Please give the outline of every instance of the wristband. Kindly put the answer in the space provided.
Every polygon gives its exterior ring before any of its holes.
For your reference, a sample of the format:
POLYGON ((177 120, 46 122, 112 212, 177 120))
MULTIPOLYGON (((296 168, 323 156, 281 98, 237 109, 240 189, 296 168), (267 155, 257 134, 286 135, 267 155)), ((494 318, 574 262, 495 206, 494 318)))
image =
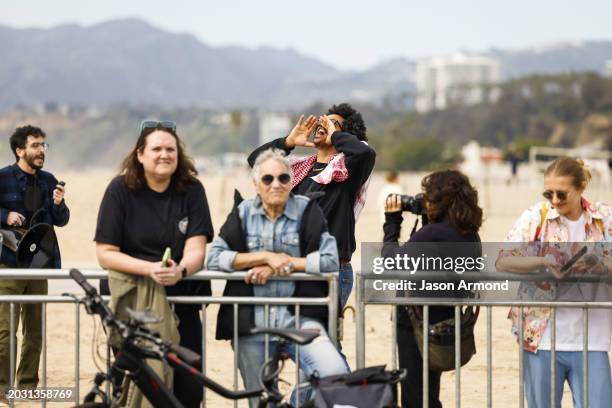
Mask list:
POLYGON ((181 265, 181 279, 185 279, 187 275, 187 267, 183 265, 181 265))

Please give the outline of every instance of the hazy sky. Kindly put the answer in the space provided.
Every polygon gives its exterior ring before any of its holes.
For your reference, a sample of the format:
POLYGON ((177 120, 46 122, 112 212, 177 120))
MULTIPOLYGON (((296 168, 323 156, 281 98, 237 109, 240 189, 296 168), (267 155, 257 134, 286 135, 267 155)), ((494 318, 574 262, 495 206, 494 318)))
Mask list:
POLYGON ((440 54, 461 50, 480 51, 493 47, 516 48, 544 45, 551 43, 595 39, 612 40, 612 1, 608 0, 402 0, 327 0, 311 0, 300 2, 289 0, 177 0, 171 1, 149 0, 60 0, 18 1, 0 0, 0 24, 16 27, 48 27, 64 23, 78 23, 88 25, 117 18, 136 17, 169 31, 192 33, 206 44, 214 46, 237 45, 250 47, 267 46, 295 49, 339 68, 362 69, 396 56, 415 58, 440 54))

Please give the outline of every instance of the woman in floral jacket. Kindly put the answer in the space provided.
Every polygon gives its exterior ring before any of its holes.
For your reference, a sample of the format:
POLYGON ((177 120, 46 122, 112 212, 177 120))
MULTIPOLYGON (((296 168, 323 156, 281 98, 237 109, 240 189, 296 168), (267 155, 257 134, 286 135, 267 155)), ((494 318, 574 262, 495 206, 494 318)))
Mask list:
MULTIPOLYGON (((507 242, 525 243, 516 249, 501 251, 496 263, 497 270, 518 273, 526 273, 544 271, 552 273, 558 281, 540 283, 522 282, 519 289, 519 298, 534 301, 610 301, 608 286, 602 283, 563 283, 562 279, 570 273, 612 274, 612 261, 608 242, 612 241, 612 208, 600 203, 592 204, 582 196, 592 176, 581 160, 563 157, 551 163, 545 172, 543 197, 548 201, 533 205, 522 214, 506 237, 507 242), (583 257, 569 271, 562 271, 561 266, 587 242, 590 254, 583 257)), ((552 309, 539 307, 523 307, 524 380, 529 408, 550 407, 550 360, 551 340, 549 322, 552 309)), ((556 312, 555 371, 556 407, 560 407, 565 379, 569 382, 575 407, 583 407, 582 360, 583 338, 582 310, 578 308, 558 308, 556 312)), ((612 408, 612 388, 610 366, 608 355, 612 325, 612 309, 588 309, 588 387, 589 407, 612 408)), ((513 332, 518 333, 519 308, 513 308, 509 316, 513 321, 513 332)))

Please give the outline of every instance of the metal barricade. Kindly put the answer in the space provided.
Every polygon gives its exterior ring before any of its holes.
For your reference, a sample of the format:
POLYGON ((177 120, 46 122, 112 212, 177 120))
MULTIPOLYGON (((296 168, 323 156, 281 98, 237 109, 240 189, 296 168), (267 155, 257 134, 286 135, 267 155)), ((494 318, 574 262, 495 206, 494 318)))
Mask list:
MULTIPOLYGON (((357 273, 355 298, 356 304, 356 368, 363 368, 365 364, 366 337, 365 316, 366 305, 388 305, 393 307, 392 322, 394 328, 392 332, 391 354, 395 365, 397 337, 395 327, 397 314, 395 306, 423 306, 423 407, 429 407, 429 346, 429 315, 431 306, 445 306, 454 307, 455 315, 455 404, 457 408, 461 407, 461 365, 460 361, 461 335, 460 315, 462 306, 481 306, 486 308, 486 340, 487 344, 486 359, 487 368, 486 407, 492 407, 492 385, 493 381, 492 370, 492 307, 519 307, 519 316, 523 316, 523 307, 549 307, 553 311, 550 318, 551 330, 551 388, 550 392, 551 406, 555 406, 556 391, 555 386, 555 356, 556 312, 557 308, 582 308, 583 338, 582 352, 583 406, 588 407, 588 310, 592 308, 612 309, 612 302, 594 302, 494 301, 472 299, 458 300, 443 300, 432 298, 397 298, 382 300, 366 300, 364 296, 367 280, 392 280, 405 279, 407 274, 399 272, 388 272, 383 275, 357 273)), ((525 280, 542 281, 542 275, 530 276, 505 273, 485 274, 475 274, 465 273, 461 278, 474 281, 525 280)), ((525 391, 523 378, 524 366, 524 347, 518 347, 519 367, 519 407, 524 408, 525 391)), ((426 279, 438 279, 449 276, 445 273, 428 272, 422 275, 413 275, 409 278, 415 280, 426 279)), ((518 345, 523 343, 523 319, 520 318, 518 330, 518 345)), ((612 284, 612 277, 597 276, 590 280, 612 284)), ((583 278, 567 279, 571 281, 589 281, 589 277, 583 278)))
MULTIPOLYGON (((294 273, 287 277, 271 277, 270 280, 311 281, 327 281, 329 292, 326 298, 299 298, 295 297, 285 298, 253 297, 197 296, 184 296, 168 297, 169 302, 176 304, 200 304, 202 312, 202 372, 206 375, 206 306, 210 304, 233 304, 234 320, 233 389, 238 390, 238 359, 238 309, 240 305, 264 306, 266 323, 269 323, 269 311, 271 306, 295 306, 296 328, 300 325, 299 315, 301 306, 328 306, 328 336, 333 343, 337 345, 338 287, 338 273, 314 274, 294 273)), ((0 295, 0 303, 10 303, 10 309, 10 380, 11 387, 15 382, 16 361, 14 340, 16 331, 14 316, 14 311, 17 304, 33 303, 42 304, 42 324, 41 387, 47 387, 47 328, 46 307, 48 303, 75 303, 75 343, 74 347, 75 365, 75 403, 79 403, 80 398, 79 385, 80 363, 80 350, 79 346, 80 328, 79 320, 80 306, 73 298, 65 296, 37 295, 0 295)), ((69 270, 29 269, 3 269, 0 275, 0 279, 22 280, 49 279, 70 279, 69 270)), ((187 279, 200 280, 244 280, 246 272, 234 272, 230 273, 211 271, 199 271, 187 279)), ((86 279, 101 279, 109 277, 106 271, 97 269, 80 269, 86 279)), ((299 384, 299 347, 296 347, 296 384, 299 384)), ((265 336, 265 359, 269 357, 269 335, 265 336)), ((110 362, 110 347, 107 347, 107 356, 110 362)), ((47 405, 44 399, 40 401, 43 407, 47 405)), ((206 405, 206 393, 202 405, 206 405)), ((10 401, 12 407, 14 402, 10 401)))

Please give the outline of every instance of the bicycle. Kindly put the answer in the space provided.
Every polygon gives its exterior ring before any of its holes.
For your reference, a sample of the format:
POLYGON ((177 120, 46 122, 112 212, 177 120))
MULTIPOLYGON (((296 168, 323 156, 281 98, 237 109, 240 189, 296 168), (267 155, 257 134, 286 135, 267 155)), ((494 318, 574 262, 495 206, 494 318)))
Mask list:
MULTIPOLYGON (((86 308, 88 314, 99 315, 105 327, 111 330, 116 330, 121 340, 117 347, 115 358, 108 372, 98 372, 94 379, 94 385, 84 398, 83 403, 79 408, 116 408, 125 403, 129 382, 133 383, 156 408, 184 408, 181 404, 145 360, 150 359, 163 361, 175 370, 179 370, 190 375, 205 387, 225 398, 232 400, 239 400, 257 397, 259 401, 259 407, 294 408, 290 403, 283 402, 284 396, 276 388, 277 381, 289 356, 284 350, 289 342, 299 345, 307 345, 319 336, 319 332, 291 329, 253 328, 250 334, 267 334, 280 337, 279 346, 270 358, 260 367, 259 378, 260 388, 249 390, 234 391, 226 388, 205 375, 199 369, 201 365, 201 356, 191 350, 161 339, 159 335, 143 326, 158 322, 158 318, 146 312, 139 312, 128 309, 129 321, 125 323, 116 317, 94 287, 90 285, 80 271, 71 268, 70 275, 84 290, 85 296, 81 298, 71 295, 86 308), (105 382, 110 383, 112 390, 110 396, 101 388, 105 382)), ((322 391, 323 387, 337 387, 342 384, 348 386, 357 385, 359 389, 370 384, 395 384, 405 378, 405 371, 384 372, 384 366, 367 368, 346 376, 337 376, 325 378, 311 377, 308 382, 316 390, 322 391)), ((326 405, 317 405, 314 400, 301 405, 305 408, 326 405)))

